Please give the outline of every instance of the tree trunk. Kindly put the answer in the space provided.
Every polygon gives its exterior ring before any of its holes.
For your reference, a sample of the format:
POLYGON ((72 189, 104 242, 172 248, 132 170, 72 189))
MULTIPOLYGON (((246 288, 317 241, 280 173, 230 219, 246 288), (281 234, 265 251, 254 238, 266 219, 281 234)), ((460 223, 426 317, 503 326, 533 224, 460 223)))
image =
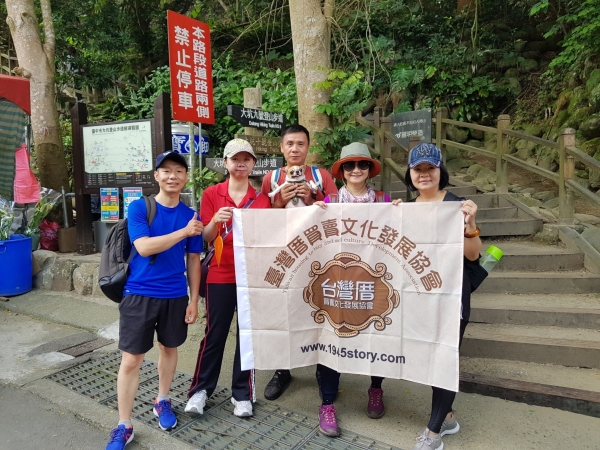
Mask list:
POLYGON ((54 50, 55 46, 53 26, 49 0, 41 0, 41 4, 44 27, 45 41, 42 45, 38 18, 36 17, 33 0, 6 0, 8 15, 7 20, 14 44, 19 66, 14 71, 19 75, 30 79, 31 119, 40 182, 42 186, 60 191, 62 185, 69 191, 69 180, 61 136, 59 118, 56 104, 55 85, 54 50))
MULTIPOLYGON (((323 104, 329 102, 330 94, 315 88, 313 84, 327 80, 327 69, 331 69, 330 56, 330 21, 334 0, 326 0, 323 9, 320 0, 290 0, 289 4, 291 23, 298 104, 299 122, 308 129, 311 134, 311 142, 314 142, 314 132, 323 130, 331 126, 329 117, 324 114, 317 113, 314 108, 318 104, 323 104)), ((306 163, 312 163, 318 161, 318 155, 310 152, 306 163)))

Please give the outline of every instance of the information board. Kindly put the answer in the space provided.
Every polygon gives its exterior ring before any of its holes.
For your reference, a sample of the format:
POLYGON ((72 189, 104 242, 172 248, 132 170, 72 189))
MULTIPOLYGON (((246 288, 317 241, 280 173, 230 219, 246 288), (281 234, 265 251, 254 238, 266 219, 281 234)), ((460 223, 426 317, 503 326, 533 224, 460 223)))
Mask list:
POLYGON ((82 125, 85 181, 85 188, 93 188, 117 186, 129 186, 150 187, 154 185, 153 166, 152 129, 150 120, 142 120, 88 125, 82 125))
POLYGON ((390 115, 392 126, 392 134, 399 140, 401 144, 408 148, 409 140, 410 136, 419 136, 422 142, 431 143, 431 111, 427 109, 390 115))
POLYGON ((142 197, 143 195, 142 188, 138 187, 124 187, 123 190, 123 218, 126 219, 128 218, 128 210, 130 203, 142 197))
POLYGON ((111 188, 100 188, 101 214, 101 222, 117 222, 119 219, 119 189, 115 187, 111 188))

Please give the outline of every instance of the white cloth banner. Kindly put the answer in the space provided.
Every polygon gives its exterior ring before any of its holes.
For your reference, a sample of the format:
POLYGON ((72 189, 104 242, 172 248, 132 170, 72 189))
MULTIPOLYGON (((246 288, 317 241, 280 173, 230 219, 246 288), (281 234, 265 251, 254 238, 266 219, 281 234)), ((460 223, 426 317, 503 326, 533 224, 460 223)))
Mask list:
POLYGON ((463 218, 458 201, 437 203, 383 204, 329 204, 325 210, 315 206, 296 208, 264 210, 254 209, 234 210, 233 228, 242 369, 287 369, 320 363, 340 372, 404 379, 458 391, 459 357, 458 352, 463 260, 463 218))

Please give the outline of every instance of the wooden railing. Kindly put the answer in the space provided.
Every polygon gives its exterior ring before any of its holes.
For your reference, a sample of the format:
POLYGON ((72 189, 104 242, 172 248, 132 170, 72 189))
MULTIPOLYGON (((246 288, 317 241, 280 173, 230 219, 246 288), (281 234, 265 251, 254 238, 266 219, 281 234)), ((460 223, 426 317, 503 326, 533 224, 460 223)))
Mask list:
POLYGON ((15 75, 12 73, 12 69, 17 66, 17 60, 16 56, 10 56, 8 53, 0 52, 0 74, 15 75))
POLYGON ((376 108, 373 117, 372 121, 365 118, 359 113, 354 117, 357 123, 368 128, 373 135, 374 145, 368 147, 371 152, 381 163, 382 167, 381 176, 382 182, 381 189, 386 192, 390 192, 391 184, 391 173, 393 173, 405 184, 404 175, 400 167, 392 158, 392 148, 396 147, 408 152, 408 149, 401 144, 391 132, 391 121, 389 117, 383 117, 381 108, 376 108))
MULTIPOLYGON (((600 206, 600 196, 587 189, 575 180, 575 161, 581 162, 592 170, 600 172, 600 162, 575 147, 575 130, 571 128, 564 129, 557 142, 541 138, 510 129, 510 115, 499 115, 496 128, 449 119, 447 108, 441 108, 436 111, 434 119, 436 130, 435 144, 441 149, 444 162, 446 164, 447 148, 450 147, 475 153, 496 160, 496 193, 508 195, 509 177, 509 163, 551 180, 557 184, 559 189, 559 223, 570 225, 574 223, 574 193, 578 194, 594 204, 600 206), (556 173, 535 165, 509 154, 509 138, 524 140, 549 149, 557 150, 559 154, 559 167, 556 173), (495 151, 447 140, 446 130, 448 125, 482 131, 496 135, 495 151)), ((398 148, 405 152, 410 151, 399 142, 391 132, 391 121, 389 117, 383 117, 381 109, 377 107, 371 121, 358 113, 355 119, 357 123, 368 128, 372 133, 374 142, 370 149, 373 155, 379 159, 382 165, 382 190, 389 192, 391 184, 391 173, 395 174, 401 181, 405 182, 402 170, 392 158, 392 148, 398 148)), ((409 149, 419 143, 418 139, 409 141, 409 149)))

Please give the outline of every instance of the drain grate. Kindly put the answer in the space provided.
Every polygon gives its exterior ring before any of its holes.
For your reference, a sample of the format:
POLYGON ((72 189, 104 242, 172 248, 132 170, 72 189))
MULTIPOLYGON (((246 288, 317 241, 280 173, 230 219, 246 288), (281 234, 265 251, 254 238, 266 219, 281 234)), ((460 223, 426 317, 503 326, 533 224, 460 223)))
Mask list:
MULTIPOLYGON (((178 420, 177 428, 170 433, 172 437, 198 448, 213 450, 263 450, 278 449, 301 450, 397 450, 401 449, 346 430, 342 430, 342 436, 334 439, 323 436, 318 430, 316 418, 305 416, 281 407, 275 403, 259 402, 254 405, 254 416, 243 419, 233 415, 233 406, 230 401, 231 394, 228 389, 217 389, 208 400, 202 417, 184 413, 190 379, 188 375, 177 373, 172 384, 172 404, 178 420)), ((121 359, 120 352, 113 352, 101 358, 81 364, 51 375, 46 378, 111 408, 117 409, 116 380, 121 359)), ((152 408, 158 385, 157 364, 145 361, 140 371, 140 382, 132 417, 156 428, 157 424, 152 408)))

